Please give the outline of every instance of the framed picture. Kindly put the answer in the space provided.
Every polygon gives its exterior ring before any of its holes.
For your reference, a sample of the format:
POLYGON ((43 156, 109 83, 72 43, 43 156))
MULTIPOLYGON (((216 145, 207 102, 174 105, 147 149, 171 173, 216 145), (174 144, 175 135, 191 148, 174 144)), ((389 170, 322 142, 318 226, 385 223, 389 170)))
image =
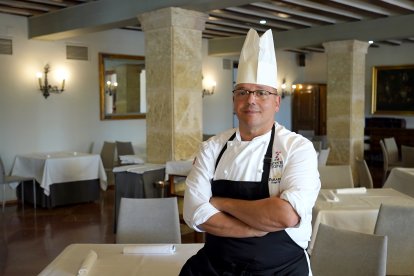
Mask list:
POLYGON ((414 65, 402 65, 400 66, 379 66, 373 67, 372 82, 372 114, 378 114, 405 115, 414 115, 414 65))

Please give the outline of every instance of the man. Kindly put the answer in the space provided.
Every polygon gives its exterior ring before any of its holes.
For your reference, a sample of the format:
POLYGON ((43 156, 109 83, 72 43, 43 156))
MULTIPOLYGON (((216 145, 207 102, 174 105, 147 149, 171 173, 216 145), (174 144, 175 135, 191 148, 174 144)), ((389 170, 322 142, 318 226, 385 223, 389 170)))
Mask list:
POLYGON ((286 129, 274 121, 274 114, 279 111, 280 98, 277 94, 277 67, 272 34, 270 29, 260 38, 252 28, 248 33, 240 55, 237 83, 233 92, 234 110, 239 120, 239 127, 220 134, 203 143, 186 182, 186 188, 184 200, 184 218, 187 224, 196 230, 206 232, 205 246, 194 256, 189 259, 182 269, 179 275, 311 275, 308 256, 305 251, 311 236, 311 213, 320 188, 316 153, 311 142, 305 138, 286 129))

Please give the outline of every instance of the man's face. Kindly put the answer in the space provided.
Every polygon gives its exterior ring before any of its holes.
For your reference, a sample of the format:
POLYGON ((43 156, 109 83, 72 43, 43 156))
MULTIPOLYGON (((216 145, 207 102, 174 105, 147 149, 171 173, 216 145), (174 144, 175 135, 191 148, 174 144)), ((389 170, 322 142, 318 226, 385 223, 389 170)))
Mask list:
POLYGON ((252 131, 267 129, 273 125, 275 113, 279 111, 280 101, 280 96, 276 95, 276 89, 265 85, 244 83, 236 85, 235 90, 244 90, 251 91, 264 90, 273 93, 263 97, 252 93, 248 94, 240 95, 236 91, 233 95, 234 110, 239 120, 239 124, 240 128, 252 131))

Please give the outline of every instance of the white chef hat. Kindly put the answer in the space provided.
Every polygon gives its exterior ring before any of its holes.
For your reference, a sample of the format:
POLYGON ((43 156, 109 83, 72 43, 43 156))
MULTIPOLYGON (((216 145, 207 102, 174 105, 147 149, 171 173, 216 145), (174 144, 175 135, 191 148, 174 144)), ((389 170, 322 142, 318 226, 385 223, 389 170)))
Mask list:
POLYGON ((275 88, 277 88, 277 67, 275 51, 272 32, 269 28, 260 38, 255 29, 250 29, 247 35, 240 55, 237 76, 237 80, 236 84, 243 83, 251 83, 265 85, 275 88))

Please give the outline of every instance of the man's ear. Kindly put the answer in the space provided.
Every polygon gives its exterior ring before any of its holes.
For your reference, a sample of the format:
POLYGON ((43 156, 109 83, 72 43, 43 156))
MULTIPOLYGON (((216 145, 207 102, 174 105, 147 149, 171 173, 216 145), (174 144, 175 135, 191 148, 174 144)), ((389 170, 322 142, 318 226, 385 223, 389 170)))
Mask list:
POLYGON ((277 112, 280 110, 281 96, 275 96, 276 105, 275 110, 277 112))

